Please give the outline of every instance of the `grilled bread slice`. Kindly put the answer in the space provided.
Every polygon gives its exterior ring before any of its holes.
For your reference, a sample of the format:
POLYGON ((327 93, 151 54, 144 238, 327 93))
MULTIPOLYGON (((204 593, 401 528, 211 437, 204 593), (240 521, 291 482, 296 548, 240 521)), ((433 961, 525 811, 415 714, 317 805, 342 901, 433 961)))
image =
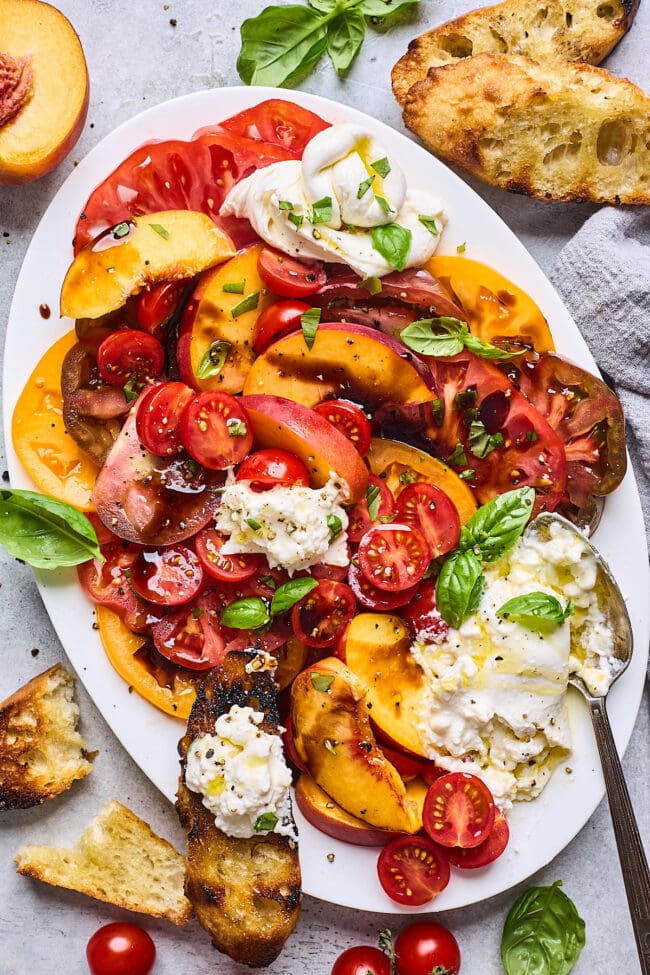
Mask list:
POLYGON ((435 28, 412 41, 407 52, 393 68, 392 79, 395 98, 403 105, 411 85, 425 78, 429 68, 450 64, 479 53, 497 53, 523 55, 542 62, 554 59, 599 64, 621 39, 632 24, 640 0, 543 0, 506 0, 496 5, 480 8, 435 28))
POLYGON ((586 64, 554 62, 542 65, 530 59, 513 55, 481 54, 447 66, 431 69, 426 79, 411 87, 404 108, 404 122, 434 153, 492 185, 547 200, 650 204, 650 97, 626 79, 616 77, 603 69, 586 64))
POLYGON ((77 730, 79 710, 73 699, 74 689, 74 678, 61 664, 57 664, 33 679, 0 704, 0 809, 28 808, 53 798, 69 788, 75 780, 85 777, 92 769, 92 760, 97 753, 88 753, 83 739, 77 730))
POLYGON ((71 850, 39 846, 26 846, 19 849, 15 857, 18 873, 61 887, 73 890, 126 909, 157 917, 162 917, 178 925, 187 923, 192 915, 191 905, 184 895, 183 887, 185 864, 184 858, 166 841, 155 834, 146 823, 116 800, 105 805, 97 817, 89 823, 79 840, 71 850))
POLYGON ((278 715, 275 682, 268 671, 246 672, 246 665, 255 654, 232 652, 226 656, 222 665, 210 671, 200 688, 189 719, 187 733, 179 744, 181 764, 177 807, 181 823, 188 833, 187 867, 185 889, 199 921, 211 936, 215 947, 237 961, 252 967, 267 966, 275 960, 298 920, 301 898, 301 876, 296 842, 284 836, 270 833, 248 838, 232 838, 216 828, 213 815, 203 806, 201 795, 188 789, 185 783, 186 756, 191 742, 200 734, 214 734, 216 719, 229 711, 233 705, 250 706, 266 715, 261 730, 278 735, 278 715))

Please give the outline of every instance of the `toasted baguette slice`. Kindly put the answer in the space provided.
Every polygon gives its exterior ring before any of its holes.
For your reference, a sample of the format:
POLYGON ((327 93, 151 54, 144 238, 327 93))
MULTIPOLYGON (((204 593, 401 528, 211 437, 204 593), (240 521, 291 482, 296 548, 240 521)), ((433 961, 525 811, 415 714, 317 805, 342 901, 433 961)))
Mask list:
POLYGON ((178 925, 186 924, 192 916, 192 908, 183 891, 185 859, 165 840, 157 836, 146 823, 119 802, 111 801, 104 806, 97 817, 90 822, 72 849, 31 846, 20 847, 14 858, 18 873, 61 887, 77 891, 99 900, 130 910, 156 917, 162 917, 178 925))
POLYGON ((27 808, 41 803, 58 795, 69 788, 75 780, 85 777, 92 769, 92 760, 97 753, 88 753, 83 739, 77 730, 79 710, 73 699, 74 689, 74 678, 61 664, 57 664, 33 679, 0 704, 0 809, 27 808))
POLYGON ((426 80, 410 89, 404 109, 404 123, 436 154, 490 184, 546 200, 650 204, 650 96, 628 81, 597 67, 575 63, 541 65, 529 59, 517 56, 482 54, 447 66, 431 69, 426 80))
POLYGON ((270 674, 261 670, 247 675, 245 667, 254 654, 230 652, 220 667, 211 670, 200 688, 189 719, 187 733, 179 744, 182 769, 179 783, 177 808, 181 822, 188 834, 186 893, 192 903, 198 920, 211 936, 214 945, 236 961, 252 967, 267 966, 276 959, 298 920, 301 898, 301 877, 296 843, 285 836, 270 833, 248 838, 232 838, 216 828, 213 815, 203 806, 201 795, 187 789, 184 780, 188 747, 199 734, 214 733, 216 718, 229 711, 232 705, 249 706, 266 713, 261 729, 271 734, 278 734, 278 716, 275 684, 270 674))
POLYGON ((392 79, 395 97, 403 105, 411 85, 425 78, 429 68, 449 64, 479 53, 497 53, 523 55, 542 62, 554 59, 599 64, 625 34, 633 22, 639 0, 546 0, 506 0, 496 5, 480 8, 435 28, 412 41, 407 52, 393 68, 392 79))

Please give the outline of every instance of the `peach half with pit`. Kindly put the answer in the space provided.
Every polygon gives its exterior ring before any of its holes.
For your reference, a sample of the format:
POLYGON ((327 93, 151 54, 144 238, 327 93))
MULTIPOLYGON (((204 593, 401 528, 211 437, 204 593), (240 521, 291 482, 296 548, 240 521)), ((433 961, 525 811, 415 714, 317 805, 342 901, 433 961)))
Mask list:
POLYGON ((234 248, 230 238, 203 213, 172 210, 140 216, 121 223, 103 233, 77 255, 67 272, 62 287, 60 303, 61 315, 77 319, 95 319, 121 308, 129 297, 156 283, 189 278, 233 256, 234 248))
POLYGON ((246 410, 253 428, 256 448, 280 448, 292 452, 304 462, 310 474, 312 487, 319 487, 325 484, 334 472, 347 486, 349 496, 346 501, 355 502, 365 495, 368 479, 368 471, 353 444, 328 421, 313 410, 287 399, 269 395, 250 395, 242 397, 241 404, 246 410))
POLYGON ((366 326, 343 323, 326 323, 318 327, 312 348, 308 348, 302 332, 296 332, 275 342, 253 364, 244 387, 244 394, 269 394, 283 397, 310 407, 329 397, 350 399, 369 407, 375 407, 386 402, 427 402, 436 398, 426 380, 427 370, 412 353, 394 339, 366 326))
POLYGON ((361 681, 337 658, 329 657, 307 668, 294 681, 291 697, 291 719, 296 749, 317 785, 350 815, 376 828, 413 834, 421 828, 421 820, 416 803, 408 797, 405 786, 396 769, 386 760, 373 735, 368 714, 365 690, 361 681))

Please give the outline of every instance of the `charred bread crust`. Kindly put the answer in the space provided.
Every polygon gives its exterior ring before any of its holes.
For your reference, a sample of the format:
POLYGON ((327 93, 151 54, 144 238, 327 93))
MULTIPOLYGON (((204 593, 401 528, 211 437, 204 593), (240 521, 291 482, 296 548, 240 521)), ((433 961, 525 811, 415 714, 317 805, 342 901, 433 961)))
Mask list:
POLYGON ((236 961, 251 967, 265 967, 276 959, 298 920, 301 901, 301 876, 296 842, 287 837, 272 833, 244 839, 229 837, 215 827, 214 816, 203 806, 200 795, 187 789, 184 780, 187 752, 192 741, 199 735, 214 732, 215 720, 234 705, 249 706, 266 714, 261 728, 269 734, 278 734, 279 719, 276 686, 270 673, 265 671, 246 672, 246 664, 255 657, 252 653, 230 652, 220 666, 211 670, 199 688, 188 723, 187 732, 178 745, 181 762, 177 807, 180 821, 188 836, 185 890, 199 921, 212 937, 213 945, 236 961))

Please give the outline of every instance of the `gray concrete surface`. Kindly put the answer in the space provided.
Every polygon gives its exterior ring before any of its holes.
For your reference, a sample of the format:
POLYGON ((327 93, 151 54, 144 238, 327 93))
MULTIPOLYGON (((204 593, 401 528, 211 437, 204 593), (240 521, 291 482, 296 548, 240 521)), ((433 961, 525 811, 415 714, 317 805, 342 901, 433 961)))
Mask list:
MULTIPOLYGON (((57 171, 29 187, 0 189, 0 327, 4 330, 15 281, 26 249, 39 218, 74 163, 121 121, 170 97, 207 87, 239 84, 235 69, 239 23, 263 8, 263 0, 173 0, 168 5, 156 0, 57 0, 81 36, 89 66, 92 90, 88 124, 76 149, 57 171)), ((72 893, 56 890, 15 875, 11 858, 18 845, 29 842, 70 843, 105 801, 117 797, 150 822, 155 829, 182 848, 183 840, 173 810, 122 750, 81 686, 77 689, 88 746, 100 750, 94 773, 64 796, 30 812, 3 814, 0 820, 0 974, 5 975, 47 975, 56 970, 69 975, 86 973, 85 944, 95 929, 108 921, 132 916, 72 893)), ((568 848, 532 880, 541 884, 561 879, 587 923, 587 946, 574 970, 577 975, 636 975, 639 969, 607 807, 603 804, 568 848)), ((370 31, 358 61, 346 81, 338 80, 326 59, 302 87, 360 108, 402 130, 399 112, 389 90, 389 68, 417 33, 474 5, 473 0, 424 0, 389 33, 370 31)), ((45 613, 29 570, 0 552, 0 615, 1 635, 0 698, 65 655, 45 613)), ((374 942, 381 927, 401 928, 404 919, 348 911, 307 898, 300 923, 280 959, 269 969, 275 975, 327 975, 338 952, 353 944, 374 942)), ((548 270, 561 246, 592 212, 591 207, 548 205, 475 186, 515 231, 541 265, 548 270)), ((517 889, 482 904, 441 915, 439 919, 453 929, 462 947, 462 975, 495 975, 503 971, 499 959, 499 939, 505 916, 517 889)), ((196 923, 183 929, 144 920, 159 949, 154 975, 207 975, 214 972, 233 975, 244 970, 215 952, 196 923)), ((647 694, 624 763, 644 837, 650 838, 650 794, 647 774, 649 734, 647 694)), ((609 68, 649 88, 648 51, 650 44, 650 1, 643 0, 635 26, 609 60, 609 68)))

